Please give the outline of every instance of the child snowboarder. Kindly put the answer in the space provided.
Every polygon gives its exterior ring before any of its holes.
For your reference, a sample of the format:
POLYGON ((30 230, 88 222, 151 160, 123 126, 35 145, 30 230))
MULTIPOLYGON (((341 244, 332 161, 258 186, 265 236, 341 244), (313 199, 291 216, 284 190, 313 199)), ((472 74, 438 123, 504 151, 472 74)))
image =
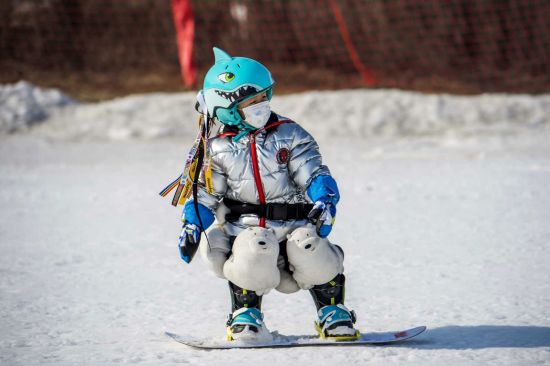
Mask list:
POLYGON ((274 81, 268 69, 253 59, 242 57, 232 57, 221 49, 214 48, 215 63, 206 74, 202 91, 198 95, 197 107, 205 118, 205 127, 211 120, 219 122, 223 126, 217 135, 211 138, 203 134, 204 145, 195 181, 193 198, 185 203, 182 219, 184 224, 179 240, 180 256, 189 264, 199 245, 201 254, 207 265, 218 277, 226 279, 229 283, 232 307, 227 324, 228 340, 245 339, 264 339, 271 336, 263 321, 261 310, 262 296, 274 288, 287 294, 302 289, 310 291, 317 309, 316 329, 321 337, 342 340, 358 339, 360 333, 354 328, 355 314, 344 306, 343 250, 326 239, 331 231, 339 198, 338 187, 327 166, 323 165, 318 146, 314 138, 296 123, 271 111, 270 103, 274 81), (205 236, 201 241, 201 233, 205 231, 205 236))

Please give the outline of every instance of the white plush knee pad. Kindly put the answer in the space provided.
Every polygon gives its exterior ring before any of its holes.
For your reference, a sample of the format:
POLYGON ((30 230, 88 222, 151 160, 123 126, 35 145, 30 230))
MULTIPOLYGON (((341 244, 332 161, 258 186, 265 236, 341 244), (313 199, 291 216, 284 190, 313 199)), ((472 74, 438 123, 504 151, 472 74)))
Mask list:
POLYGON ((332 244, 325 238, 321 238, 317 235, 315 227, 308 225, 297 229, 287 236, 287 252, 290 268, 293 272, 293 277, 301 288, 306 290, 318 285, 326 283, 333 279, 336 275, 343 272, 343 254, 339 248, 332 244))
POLYGON ((214 272, 217 277, 221 278, 225 278, 223 272, 223 266, 227 259, 227 256, 231 249, 229 238, 225 233, 221 225, 215 225, 207 231, 208 241, 203 237, 200 243, 199 249, 201 256, 208 268, 214 272))
POLYGON ((272 229, 267 229, 259 227, 250 227, 241 232, 235 239, 232 249, 232 254, 223 267, 223 273, 228 280, 240 287, 245 289, 254 291, 259 295, 265 294, 280 284, 280 272, 277 266, 277 261, 279 253, 279 244, 272 229))

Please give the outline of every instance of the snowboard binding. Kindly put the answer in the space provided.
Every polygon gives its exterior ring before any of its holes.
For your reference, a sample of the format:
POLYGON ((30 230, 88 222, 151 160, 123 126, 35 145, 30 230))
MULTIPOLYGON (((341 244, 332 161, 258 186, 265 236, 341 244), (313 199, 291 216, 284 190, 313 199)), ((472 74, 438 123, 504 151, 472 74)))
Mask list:
POLYGON ((232 303, 232 312, 229 316, 226 324, 227 328, 227 341, 242 340, 268 340, 273 338, 263 322, 263 315, 261 312, 261 304, 262 296, 257 295, 254 291, 250 291, 239 287, 231 282, 229 282, 230 291, 232 303))
POLYGON ((353 327, 356 321, 356 316, 354 311, 350 311, 344 304, 345 286, 345 275, 339 274, 326 284, 314 286, 310 291, 316 306, 318 318, 313 324, 321 339, 330 339, 340 341, 358 340, 362 334, 353 327))
POLYGON ((340 341, 358 340, 362 334, 353 327, 356 320, 355 312, 349 310, 342 304, 337 305, 331 305, 321 308, 318 312, 318 320, 314 322, 314 326, 321 339, 330 339, 340 341))
POLYGON ((263 320, 263 315, 258 308, 242 308, 235 311, 234 313, 229 315, 227 323, 227 340, 232 341, 236 340, 243 341, 252 340, 256 341, 260 340, 264 341, 269 340, 272 338, 270 333, 265 326, 263 320))

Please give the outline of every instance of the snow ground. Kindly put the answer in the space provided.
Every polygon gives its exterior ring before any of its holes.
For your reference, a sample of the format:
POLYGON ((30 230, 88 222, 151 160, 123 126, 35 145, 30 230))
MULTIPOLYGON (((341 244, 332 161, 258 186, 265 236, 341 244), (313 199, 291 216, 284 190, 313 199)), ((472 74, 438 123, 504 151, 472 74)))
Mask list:
MULTIPOLYGON (((429 331, 416 340, 390 347, 334 347, 318 349, 199 351, 177 344, 163 335, 164 330, 222 337, 229 306, 227 284, 207 272, 199 257, 189 266, 180 261, 176 247, 180 212, 157 194, 171 178, 177 176, 192 136, 177 132, 178 138, 135 139, 140 134, 126 135, 123 142, 114 143, 100 134, 104 121, 94 130, 89 113, 108 116, 115 102, 70 107, 74 132, 84 125, 98 138, 84 139, 79 134, 66 134, 68 120, 54 119, 21 134, 0 136, 0 365, 13 365, 202 364, 317 364, 528 365, 550 365, 550 134, 544 114, 533 123, 470 123, 463 129, 413 134, 382 134, 366 139, 354 129, 342 129, 337 137, 314 125, 327 164, 341 185, 342 198, 332 239, 346 250, 347 304, 358 312, 358 327, 365 331, 395 330, 426 324, 429 331)), ((272 292, 263 299, 267 326, 284 334, 311 334, 315 308, 306 291, 289 295, 272 292)), ((128 109, 134 115, 149 97, 151 105, 166 96, 132 96, 122 102, 141 100, 128 109)), ((146 107, 148 119, 170 120, 163 113, 170 103, 161 108, 146 107)), ((340 100, 357 92, 335 92, 330 100, 340 100)), ((327 126, 338 124, 337 115, 331 115, 327 126)), ((303 96, 321 105, 314 93, 303 96)), ((472 115, 465 101, 463 116, 472 115)), ((279 112, 295 117, 290 109, 279 112)), ((526 104, 538 102, 525 96, 526 104)))

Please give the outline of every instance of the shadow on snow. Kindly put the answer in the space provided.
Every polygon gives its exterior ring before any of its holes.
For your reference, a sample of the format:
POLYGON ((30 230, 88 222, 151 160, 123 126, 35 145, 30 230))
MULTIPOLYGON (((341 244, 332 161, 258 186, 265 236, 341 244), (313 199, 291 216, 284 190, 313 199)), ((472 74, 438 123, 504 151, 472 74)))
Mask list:
POLYGON ((550 347, 550 327, 530 326, 509 326, 487 325, 482 325, 478 326, 448 326, 430 329, 429 327, 424 335, 419 336, 418 339, 403 343, 403 346, 421 349, 472 349, 495 348, 523 348, 550 347))

